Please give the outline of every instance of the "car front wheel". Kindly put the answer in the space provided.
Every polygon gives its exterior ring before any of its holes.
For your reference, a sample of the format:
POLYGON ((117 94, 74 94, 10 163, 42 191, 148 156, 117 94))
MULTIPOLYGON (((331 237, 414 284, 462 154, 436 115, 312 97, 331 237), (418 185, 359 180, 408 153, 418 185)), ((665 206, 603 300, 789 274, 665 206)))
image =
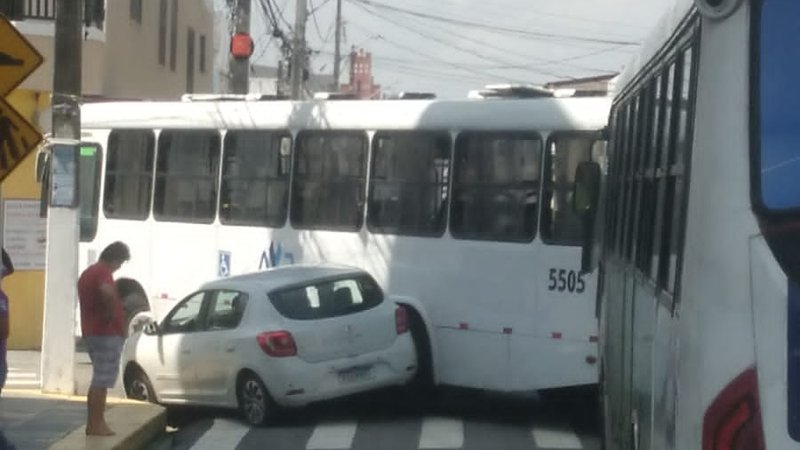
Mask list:
POLYGON ((249 424, 258 426, 263 424, 275 413, 275 405, 264 384, 254 373, 245 373, 240 377, 237 389, 239 408, 244 418, 249 424))
POLYGON ((156 403, 156 399, 154 390, 150 381, 146 374, 142 370, 137 368, 132 370, 129 375, 125 377, 125 391, 128 398, 152 403, 156 403))

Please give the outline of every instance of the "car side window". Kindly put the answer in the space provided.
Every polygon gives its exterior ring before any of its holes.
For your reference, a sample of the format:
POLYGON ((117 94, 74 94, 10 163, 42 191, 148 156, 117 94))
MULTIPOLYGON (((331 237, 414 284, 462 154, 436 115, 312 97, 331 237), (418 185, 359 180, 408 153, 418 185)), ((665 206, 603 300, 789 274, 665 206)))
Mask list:
POLYGON ((208 314, 207 327, 208 331, 231 329, 236 328, 241 321, 248 299, 248 295, 242 292, 230 290, 219 290, 212 293, 212 299, 208 314))
POLYGON ((206 296, 206 291, 201 291, 191 295, 176 306, 165 319, 162 328, 163 334, 172 333, 182 333, 199 331, 203 328, 201 324, 204 300, 206 296))

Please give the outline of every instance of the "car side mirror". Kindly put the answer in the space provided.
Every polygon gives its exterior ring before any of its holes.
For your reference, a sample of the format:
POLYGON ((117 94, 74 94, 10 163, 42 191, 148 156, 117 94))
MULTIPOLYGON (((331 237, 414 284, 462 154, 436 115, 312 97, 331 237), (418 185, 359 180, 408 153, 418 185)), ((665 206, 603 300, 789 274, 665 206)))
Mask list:
POLYGON ((596 237, 595 226, 599 208, 600 191, 602 187, 602 172, 599 164, 591 161, 585 161, 579 163, 576 169, 572 205, 573 211, 580 217, 583 231, 582 255, 581 260, 581 273, 587 273, 593 271, 597 264, 596 260, 600 250, 595 245, 596 237))
POLYGON ((149 335, 157 335, 161 334, 161 330, 157 322, 151 322, 146 325, 143 329, 144 334, 149 335))

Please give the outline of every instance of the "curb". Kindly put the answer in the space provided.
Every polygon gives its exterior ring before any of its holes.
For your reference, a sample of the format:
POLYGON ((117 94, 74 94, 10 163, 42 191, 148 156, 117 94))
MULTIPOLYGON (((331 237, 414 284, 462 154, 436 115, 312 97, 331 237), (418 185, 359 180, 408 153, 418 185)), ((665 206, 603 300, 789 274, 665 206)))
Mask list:
POLYGON ((83 425, 76 429, 57 442, 50 446, 48 450, 75 450, 82 449, 105 450, 137 450, 142 448, 160 434, 164 432, 166 425, 166 410, 162 407, 154 404, 128 401, 123 403, 116 403, 106 410, 106 420, 109 425, 117 434, 108 437, 86 436, 83 425))
MULTIPOLYGON (((74 402, 86 402, 86 396, 74 394, 46 393, 39 389, 7 388, 3 388, 3 394, 9 394, 9 397, 23 397, 40 398, 53 399, 74 402)), ((141 401, 134 400, 126 398, 107 396, 107 405, 116 405, 123 404, 142 405, 141 401)))

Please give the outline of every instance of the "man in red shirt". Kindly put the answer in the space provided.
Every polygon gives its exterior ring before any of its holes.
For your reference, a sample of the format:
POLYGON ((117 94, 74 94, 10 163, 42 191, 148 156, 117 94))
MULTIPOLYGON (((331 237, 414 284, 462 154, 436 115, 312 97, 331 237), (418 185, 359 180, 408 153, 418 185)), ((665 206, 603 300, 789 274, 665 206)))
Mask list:
POLYGON ((105 422, 104 414, 108 389, 113 387, 119 372, 120 357, 124 340, 124 309, 113 278, 113 273, 121 267, 123 263, 130 259, 130 253, 126 244, 118 241, 107 246, 100 254, 99 261, 84 270, 78 281, 78 292, 80 305, 82 336, 87 346, 93 369, 93 375, 87 398, 87 416, 86 435, 106 436, 115 434, 105 422))

